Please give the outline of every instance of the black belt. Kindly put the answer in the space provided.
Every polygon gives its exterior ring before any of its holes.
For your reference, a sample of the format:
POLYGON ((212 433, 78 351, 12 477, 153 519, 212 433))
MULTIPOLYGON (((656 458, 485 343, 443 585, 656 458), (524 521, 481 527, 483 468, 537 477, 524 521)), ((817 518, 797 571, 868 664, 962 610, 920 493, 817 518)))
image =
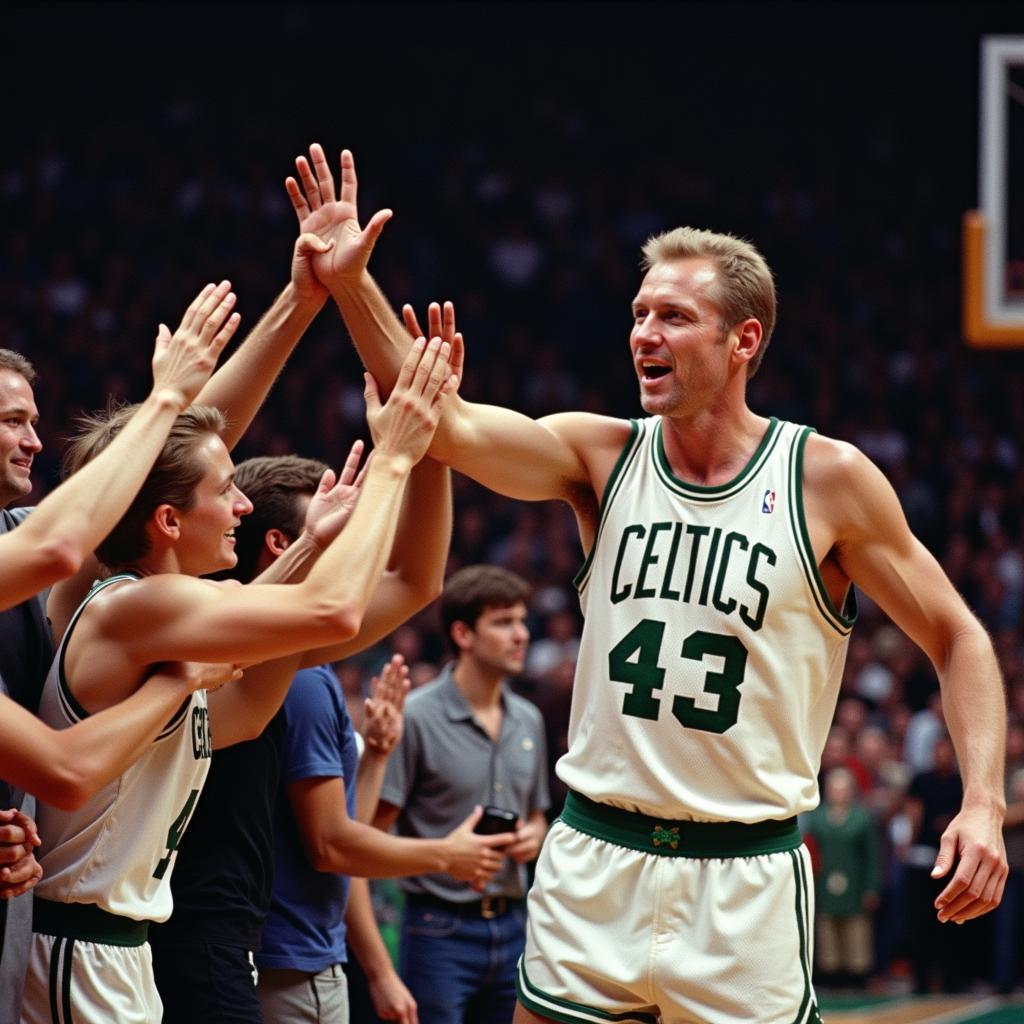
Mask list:
POLYGON ((407 904, 413 907, 440 909, 459 916, 490 919, 503 915, 513 909, 525 907, 525 898, 498 896, 488 896, 468 901, 451 901, 430 894, 420 893, 410 893, 405 895, 407 904))

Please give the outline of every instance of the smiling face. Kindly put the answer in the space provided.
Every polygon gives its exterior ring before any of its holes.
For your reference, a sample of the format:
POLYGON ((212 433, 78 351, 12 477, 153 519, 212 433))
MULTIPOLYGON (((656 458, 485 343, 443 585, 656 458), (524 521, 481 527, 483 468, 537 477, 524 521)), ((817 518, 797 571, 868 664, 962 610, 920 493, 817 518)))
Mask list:
POLYGON ((24 376, 12 370, 0 370, 0 508, 30 493, 32 488, 30 475, 33 458, 41 449, 42 445, 35 430, 38 415, 32 388, 24 376))
POLYGON ((189 510, 177 512, 181 534, 175 546, 183 572, 199 575, 233 567, 236 562, 234 532, 242 517, 252 511, 252 504, 234 483, 234 466, 227 449, 219 435, 207 434, 199 442, 195 450, 195 458, 205 465, 205 472, 194 490, 194 502, 189 510))
POLYGON ((641 403, 647 414, 688 417, 715 403, 730 377, 733 333, 725 323, 721 307, 715 299, 718 271, 713 259, 688 258, 654 265, 646 274, 632 306, 633 326, 630 336, 631 350, 640 385, 641 403))

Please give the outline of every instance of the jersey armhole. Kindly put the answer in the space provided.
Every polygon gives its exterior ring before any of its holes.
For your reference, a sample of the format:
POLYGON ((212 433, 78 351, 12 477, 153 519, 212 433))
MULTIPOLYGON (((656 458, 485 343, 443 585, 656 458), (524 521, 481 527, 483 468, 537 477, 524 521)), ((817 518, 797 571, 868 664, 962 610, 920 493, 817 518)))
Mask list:
POLYGON ((580 569, 572 581, 578 593, 582 593, 589 578, 594 558, 606 520, 608 511, 621 486, 626 467, 632 462, 641 446, 644 433, 638 420, 630 419, 630 435, 619 455, 606 484, 600 501, 598 521, 593 542, 580 569))
POLYGON ((857 617, 857 606, 852 583, 843 602, 842 612, 836 608, 821 576, 811 542, 806 520, 803 496, 803 465, 804 453, 808 437, 814 432, 814 427, 802 427, 792 443, 790 448, 788 483, 790 494, 787 504, 792 535, 802 568, 816 606, 826 623, 839 634, 845 636, 849 635, 857 617))

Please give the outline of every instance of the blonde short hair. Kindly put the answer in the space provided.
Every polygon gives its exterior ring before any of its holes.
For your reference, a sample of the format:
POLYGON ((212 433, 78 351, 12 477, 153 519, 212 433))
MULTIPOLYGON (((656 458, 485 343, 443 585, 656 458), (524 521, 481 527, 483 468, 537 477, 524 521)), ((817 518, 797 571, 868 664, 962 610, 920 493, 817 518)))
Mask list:
POLYGON ((728 328, 748 318, 758 319, 762 327, 762 340, 757 353, 748 368, 748 377, 753 375, 760 366, 774 329, 776 317, 776 293, 773 275, 761 253, 750 243, 733 235, 688 227, 681 227, 650 237, 643 246, 641 264, 645 271, 658 264, 684 259, 703 258, 714 261, 720 272, 713 298, 721 308, 728 328))

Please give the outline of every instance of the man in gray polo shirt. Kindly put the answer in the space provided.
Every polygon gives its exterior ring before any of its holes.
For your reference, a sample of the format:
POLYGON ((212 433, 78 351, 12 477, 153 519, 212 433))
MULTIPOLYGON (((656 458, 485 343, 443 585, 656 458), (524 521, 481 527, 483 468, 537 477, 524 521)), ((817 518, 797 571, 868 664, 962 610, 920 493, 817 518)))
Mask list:
POLYGON ((471 566, 456 572, 446 583, 442 597, 442 622, 458 657, 435 680, 413 693, 406 703, 404 738, 389 759, 375 824, 386 829, 397 821, 398 834, 417 837, 444 836, 478 805, 496 806, 516 814, 516 833, 504 865, 482 893, 441 873, 403 879, 405 898, 399 972, 417 1002, 420 1024, 461 1024, 469 1020, 511 1021, 515 1003, 515 968, 524 945, 526 864, 537 856, 547 828, 545 815, 549 802, 543 720, 536 706, 510 692, 504 680, 522 670, 529 635, 525 624, 528 584, 515 574, 494 566, 471 566))

